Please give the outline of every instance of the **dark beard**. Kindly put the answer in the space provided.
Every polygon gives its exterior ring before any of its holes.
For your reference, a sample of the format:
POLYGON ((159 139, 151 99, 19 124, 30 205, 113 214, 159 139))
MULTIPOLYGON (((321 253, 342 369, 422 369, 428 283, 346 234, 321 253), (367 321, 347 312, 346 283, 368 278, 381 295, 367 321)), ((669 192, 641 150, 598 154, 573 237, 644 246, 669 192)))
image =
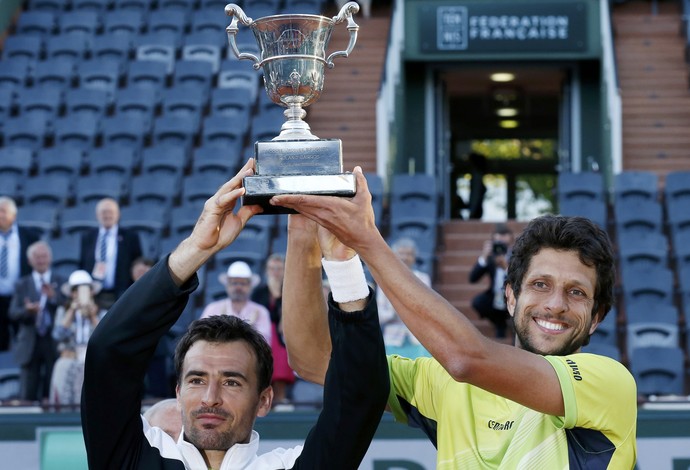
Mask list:
MULTIPOLYGON (((528 332, 530 330, 521 323, 514 322, 515 332, 521 348, 527 351, 544 356, 544 355, 555 356, 564 356, 573 354, 579 351, 581 347, 587 344, 589 337, 588 335, 574 338, 554 350, 546 351, 539 350, 532 342, 528 332)), ((519 302, 516 302, 515 310, 516 314, 521 316, 526 314, 520 310, 519 302)), ((584 331, 589 331, 589 326, 588 328, 584 331)))
POLYGON ((213 432, 203 429, 193 428, 186 432, 184 437, 196 447, 201 450, 225 451, 237 443, 236 437, 232 431, 217 432, 213 432))

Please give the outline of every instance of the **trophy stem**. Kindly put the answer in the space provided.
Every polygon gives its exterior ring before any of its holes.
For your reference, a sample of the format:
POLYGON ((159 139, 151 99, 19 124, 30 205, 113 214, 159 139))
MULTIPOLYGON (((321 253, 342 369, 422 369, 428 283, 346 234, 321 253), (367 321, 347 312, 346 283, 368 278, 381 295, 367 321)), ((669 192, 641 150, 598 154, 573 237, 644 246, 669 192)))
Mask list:
POLYGON ((302 108, 300 103, 290 103, 290 104, 283 114, 286 116, 287 120, 281 127, 281 133, 272 140, 276 141, 285 140, 316 140, 319 138, 311 133, 310 126, 303 120, 306 115, 306 111, 302 108))

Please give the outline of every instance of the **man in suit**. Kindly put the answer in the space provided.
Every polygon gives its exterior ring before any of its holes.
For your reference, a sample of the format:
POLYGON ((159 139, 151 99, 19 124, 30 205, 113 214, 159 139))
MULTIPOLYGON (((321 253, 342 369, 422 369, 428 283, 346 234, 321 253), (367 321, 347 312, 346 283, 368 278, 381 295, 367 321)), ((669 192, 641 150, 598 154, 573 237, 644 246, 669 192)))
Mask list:
POLYGON ((494 324, 497 338, 506 338, 507 321, 509 316, 505 300, 504 283, 508 265, 508 261, 513 242, 513 233, 506 224, 497 224, 491 238, 484 243, 482 252, 472 269, 469 276, 470 283, 475 283, 485 276, 489 277, 489 287, 473 299, 472 306, 482 318, 486 318, 494 324))
POLYGON ((20 399, 34 401, 48 398, 53 366, 57 358, 57 348, 51 333, 55 320, 56 310, 65 300, 58 287, 66 281, 61 275, 51 272, 52 254, 50 246, 45 241, 37 241, 30 245, 26 251, 27 259, 33 270, 30 274, 22 277, 17 281, 10 308, 10 317, 20 325, 13 348, 15 360, 20 366, 20 399))
POLYGON ((24 227, 19 227, 16 222, 17 212, 17 207, 14 200, 8 197, 0 196, 0 352, 9 350, 11 341, 17 328, 11 322, 9 316, 9 309, 14 290, 15 284, 20 277, 30 273, 31 269, 26 256, 26 248, 39 238, 35 232, 24 227))
POLYGON ((100 307, 107 309, 132 283, 131 270, 133 261, 142 256, 140 240, 136 232, 119 227, 120 212, 118 203, 114 199, 107 198, 100 200, 96 207, 96 216, 100 227, 85 232, 82 236, 81 245, 80 268, 91 273, 93 278, 101 282, 103 287, 96 299, 100 307))

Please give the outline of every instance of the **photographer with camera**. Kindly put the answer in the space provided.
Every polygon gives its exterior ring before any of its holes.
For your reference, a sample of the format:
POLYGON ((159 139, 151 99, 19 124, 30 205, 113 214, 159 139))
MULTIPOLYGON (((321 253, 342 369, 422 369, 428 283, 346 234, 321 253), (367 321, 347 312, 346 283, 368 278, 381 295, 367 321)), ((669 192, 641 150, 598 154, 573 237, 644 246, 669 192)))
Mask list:
POLYGON ((508 225, 498 223, 495 228, 490 239, 484 243, 482 252, 472 269, 469 276, 470 283, 477 283, 486 275, 490 280, 488 289, 476 296, 472 302, 472 307, 482 318, 486 318, 494 324, 497 338, 506 338, 507 321, 509 316, 505 301, 504 282, 508 265, 508 261, 512 247, 514 236, 508 225))

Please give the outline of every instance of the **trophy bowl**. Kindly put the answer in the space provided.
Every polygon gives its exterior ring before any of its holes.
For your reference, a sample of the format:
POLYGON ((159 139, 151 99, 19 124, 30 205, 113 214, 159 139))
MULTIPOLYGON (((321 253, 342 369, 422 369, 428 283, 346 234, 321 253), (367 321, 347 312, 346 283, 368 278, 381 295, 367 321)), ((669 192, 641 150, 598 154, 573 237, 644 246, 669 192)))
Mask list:
POLYGON ((233 19, 226 29, 230 48, 238 59, 252 60, 254 69, 263 68, 265 92, 273 102, 285 108, 284 114, 286 118, 278 135, 269 141, 255 142, 255 174, 244 179, 245 193, 242 204, 260 204, 266 213, 286 213, 292 211, 267 204, 271 197, 277 194, 313 194, 351 197, 357 192, 353 174, 343 172, 342 157, 342 142, 338 139, 321 139, 312 134, 309 126, 304 119, 306 115, 305 107, 317 101, 321 95, 324 84, 324 69, 334 67, 333 58, 348 57, 356 43, 359 26, 354 22, 352 15, 360 10, 357 2, 348 2, 340 10, 337 16, 330 18, 324 16, 307 14, 283 14, 267 16, 253 21, 237 4, 228 4, 224 11, 233 19), (350 37, 346 50, 336 51, 327 56, 326 52, 334 26, 346 22, 350 37), (259 46, 260 56, 239 51, 236 39, 240 23, 251 30, 259 46))

